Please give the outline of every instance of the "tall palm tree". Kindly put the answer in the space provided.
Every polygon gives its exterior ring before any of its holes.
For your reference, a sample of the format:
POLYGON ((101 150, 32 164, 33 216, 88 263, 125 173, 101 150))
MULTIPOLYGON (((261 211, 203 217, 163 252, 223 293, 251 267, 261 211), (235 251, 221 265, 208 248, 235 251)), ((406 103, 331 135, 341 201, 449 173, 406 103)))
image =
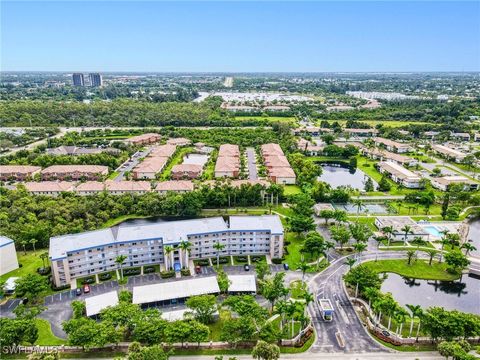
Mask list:
POLYGON ((443 253, 445 245, 450 244, 449 235, 450 234, 448 230, 443 230, 439 232, 442 234, 441 241, 441 245, 440 258, 439 262, 442 263, 443 259, 443 253))
POLYGON ((115 260, 115 262, 119 268, 120 270, 121 279, 123 280, 123 266, 127 258, 127 256, 125 255, 118 255, 115 260))
POLYGON ((463 249, 465 249, 465 256, 468 256, 471 251, 474 251, 478 249, 473 245, 469 242, 472 240, 468 240, 470 241, 468 242, 463 243, 461 247, 463 249))
POLYGON ((406 252, 407 262, 408 260, 408 265, 411 265, 411 261, 416 257, 416 250, 409 250, 406 252))
POLYGON ((220 251, 222 251, 225 247, 225 245, 219 243, 219 241, 217 241, 213 246, 214 249, 217 250, 217 267, 219 267, 219 263, 220 251))
POLYGON ((302 273, 302 283, 304 283, 304 278, 306 271, 310 269, 310 266, 304 261, 303 261, 299 264, 298 268, 302 273))
POLYGON ((382 228, 382 232, 387 236, 388 244, 389 247, 390 245, 392 236, 393 236, 395 232, 392 226, 387 226, 382 228))
POLYGON ((431 267, 433 259, 437 253, 437 250, 433 249, 428 249, 430 250, 426 250, 425 253, 427 253, 429 256, 429 264, 431 267))
POLYGON ((48 252, 45 252, 43 253, 39 256, 42 261, 43 268, 45 268, 45 260, 48 259, 48 252))
POLYGON ((406 225, 402 227, 401 230, 404 234, 404 245, 406 245, 408 237, 408 235, 413 233, 412 230, 412 228, 408 225, 406 225))
POLYGON ((359 198, 358 198, 354 200, 353 199, 353 204, 357 209, 357 218, 358 220, 360 210, 363 208, 365 208, 363 201, 359 198))
POLYGON ((314 301, 314 295, 308 291, 308 289, 304 292, 303 297, 304 301, 305 299, 305 304, 304 313, 306 317, 308 310, 308 305, 314 301))
POLYGON ((408 314, 408 312, 401 307, 398 307, 395 312, 394 317, 397 323, 397 327, 395 332, 400 336, 402 336, 402 331, 403 327, 406 317, 408 314))
POLYGON ((36 252, 36 249, 35 244, 39 241, 36 239, 32 238, 29 243, 32 245, 34 253, 36 252))
POLYGON ((407 336, 411 337, 412 331, 413 333, 414 319, 415 317, 418 312, 418 311, 422 311, 421 306, 419 305, 406 304, 405 306, 410 310, 411 316, 411 322, 410 326, 409 335, 407 336))
POLYGON ((353 248, 357 251, 358 255, 358 258, 360 258, 364 250, 365 251, 367 247, 367 244, 360 242, 355 244, 354 243, 353 248))
POLYGON ((351 270, 354 264, 356 263, 356 259, 352 257, 348 257, 344 263, 346 265, 348 265, 350 270, 351 270))
POLYGON ((372 287, 368 287, 364 290, 363 294, 368 300, 368 305, 371 310, 371 306, 372 300, 373 300, 379 296, 379 290, 376 288, 372 287))
POLYGON ((192 246, 192 243, 188 241, 182 241, 179 245, 179 246, 182 250, 184 253, 185 258, 185 262, 184 267, 186 268, 188 267, 189 255, 190 250, 192 246))
POLYGON ((165 263, 166 269, 168 272, 169 268, 173 267, 173 262, 174 261, 170 261, 171 255, 173 253, 174 249, 172 246, 168 245, 167 244, 164 248, 165 256, 165 263), (168 263, 172 262, 171 264, 168 263))
POLYGON ((275 305, 275 313, 279 314, 281 318, 280 325, 280 329, 283 333, 283 326, 285 322, 285 317, 287 309, 288 303, 284 300, 278 300, 275 305))
POLYGON ((21 240, 20 242, 22 246, 24 251, 24 255, 28 254, 27 253, 26 248, 27 243, 28 245, 28 241, 26 240, 21 240))

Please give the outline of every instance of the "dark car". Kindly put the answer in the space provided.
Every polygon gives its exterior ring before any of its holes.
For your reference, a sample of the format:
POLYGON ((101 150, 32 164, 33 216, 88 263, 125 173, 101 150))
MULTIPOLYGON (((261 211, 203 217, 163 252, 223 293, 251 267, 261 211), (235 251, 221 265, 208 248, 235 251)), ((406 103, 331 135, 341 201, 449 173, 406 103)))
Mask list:
POLYGON ((195 270, 196 274, 200 274, 201 272, 201 266, 197 265, 195 268, 195 270))
POLYGON ((90 286, 87 284, 86 283, 83 287, 83 292, 86 294, 90 292, 90 286))
POLYGON ((284 263, 283 266, 284 270, 289 270, 289 265, 286 263, 284 263))
POLYGON ((82 292, 81 288, 77 288, 75 292, 76 296, 80 296, 82 293, 82 292))
POLYGON ((244 270, 247 271, 251 270, 250 269, 250 266, 247 264, 244 265, 244 270))

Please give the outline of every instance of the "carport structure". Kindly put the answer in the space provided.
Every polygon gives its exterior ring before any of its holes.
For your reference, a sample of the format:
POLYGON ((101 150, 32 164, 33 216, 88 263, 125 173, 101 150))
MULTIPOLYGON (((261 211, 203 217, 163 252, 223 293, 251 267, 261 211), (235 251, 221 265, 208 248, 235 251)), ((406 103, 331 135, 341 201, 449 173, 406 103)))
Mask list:
POLYGON ((119 301, 117 291, 112 291, 103 294, 89 297, 85 299, 86 311, 86 316, 90 317, 98 315, 102 310, 110 306, 114 306, 118 305, 119 301))
POLYGON ((210 294, 218 294, 220 291, 216 277, 207 277, 184 280, 167 282, 149 285, 133 287, 133 304, 152 305, 166 305, 174 303, 184 302, 185 299, 192 296, 210 294))
POLYGON ((231 282, 228 289, 228 293, 234 293, 239 294, 237 293, 250 294, 255 294, 257 289, 256 284, 255 275, 228 275, 228 278, 231 282))

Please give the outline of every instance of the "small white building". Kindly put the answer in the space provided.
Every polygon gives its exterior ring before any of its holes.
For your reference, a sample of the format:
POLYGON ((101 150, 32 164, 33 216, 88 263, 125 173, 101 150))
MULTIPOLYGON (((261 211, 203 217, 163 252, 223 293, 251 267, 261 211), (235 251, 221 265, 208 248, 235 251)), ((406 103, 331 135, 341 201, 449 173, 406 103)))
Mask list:
POLYGON ((14 241, 9 238, 4 236, 0 236, 0 275, 5 274, 19 268, 15 246, 14 241))
POLYGON ((244 294, 246 293, 251 294, 255 294, 257 289, 256 286, 256 280, 254 275, 229 275, 228 278, 230 280, 230 284, 228 290, 229 293, 234 293, 238 294, 239 293, 244 294))
POLYGON ((112 291, 103 294, 89 297, 85 299, 86 315, 89 317, 93 316, 97 316, 102 310, 110 306, 115 306, 119 304, 119 301, 117 291, 112 291))

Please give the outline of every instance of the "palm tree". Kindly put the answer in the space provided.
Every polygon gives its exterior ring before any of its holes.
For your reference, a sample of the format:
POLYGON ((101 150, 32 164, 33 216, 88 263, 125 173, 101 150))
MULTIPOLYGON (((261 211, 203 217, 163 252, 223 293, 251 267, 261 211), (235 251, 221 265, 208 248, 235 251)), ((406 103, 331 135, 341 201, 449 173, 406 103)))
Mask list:
POLYGON ((362 253, 364 252, 367 247, 367 244, 360 242, 355 244, 354 243, 353 247, 358 253, 358 258, 360 258, 362 253))
POLYGON ((425 253, 427 253, 429 256, 429 264, 431 267, 433 259, 437 253, 438 252, 434 249, 428 249, 430 250, 426 250, 425 253))
POLYGON ((120 255, 116 257, 115 262, 118 266, 120 269, 121 279, 123 279, 123 266, 127 258, 127 256, 125 255, 120 255))
POLYGON ((310 269, 310 266, 304 261, 303 261, 299 264, 298 268, 302 273, 302 283, 304 283, 304 278, 306 271, 310 269))
POLYGON ((180 249, 181 248, 185 255, 185 262, 184 267, 186 268, 188 267, 189 255, 190 250, 192 246, 192 243, 188 241, 182 241, 179 245, 180 249))
POLYGON ((21 240, 20 243, 21 244, 23 248, 24 254, 25 255, 27 254, 26 247, 26 246, 28 243, 28 241, 26 240, 21 240))
POLYGON ((39 241, 33 238, 30 240, 30 244, 32 245, 34 253, 36 252, 35 244, 39 241))
POLYGON ((314 295, 308 291, 308 289, 304 292, 303 297, 304 301, 305 299, 305 309, 304 307, 305 312, 304 313, 306 317, 308 309, 309 304, 313 302, 314 300, 314 295))
POLYGON ((461 248, 465 249, 465 256, 468 256, 471 251, 474 251, 478 249, 470 243, 473 240, 469 240, 469 242, 464 242, 466 243, 462 244, 461 248))
POLYGON ((408 250, 406 254, 407 259, 408 261, 408 265, 411 265, 411 261, 416 257, 416 250, 408 250))
POLYGON ((39 256, 42 261, 43 267, 44 269, 45 267, 45 260, 48 259, 48 252, 45 252, 43 253, 39 256))
POLYGON ((406 317, 408 314, 408 312, 401 307, 398 307, 394 315, 394 317, 397 323, 397 327, 395 332, 401 337, 402 335, 402 331, 403 327, 406 317))
POLYGON ((168 272, 169 268, 173 267, 173 261, 170 261, 171 255, 173 253, 174 249, 172 246, 168 245, 167 244, 164 248, 165 256, 165 263, 166 269, 168 272), (169 264, 169 262, 172 262, 172 264, 169 264))
POLYGON ((445 245, 449 244, 450 242, 449 238, 449 234, 448 230, 443 230, 439 232, 442 233, 441 244, 440 258, 439 263, 442 263, 443 259, 443 253, 445 245))
POLYGON ((283 326, 285 321, 285 317, 287 309, 288 304, 287 303, 285 300, 280 300, 276 302, 275 307, 275 312, 280 315, 281 319, 280 324, 280 329, 282 333, 283 331, 283 326))
POLYGON ((213 246, 217 251, 217 267, 219 267, 219 263, 220 251, 222 251, 225 247, 225 245, 221 244, 217 241, 218 242, 213 245, 213 246))
POLYGON ((401 232, 402 230, 404 234, 404 245, 406 245, 408 237, 409 234, 413 233, 412 229, 409 225, 405 225, 405 226, 401 228, 401 232))
POLYGON ((363 201, 359 198, 358 198, 354 200, 353 199, 353 204, 357 209, 357 218, 358 220, 360 210, 363 208, 365 208, 363 201))
POLYGON ((379 296, 379 291, 377 288, 371 287, 366 287, 363 293, 366 299, 368 299, 368 305, 371 312, 371 301, 379 296))
POLYGON ((410 310, 411 314, 411 321, 409 333, 408 337, 411 337, 412 331, 413 333, 414 319, 418 311, 421 311, 421 307, 420 305, 416 305, 406 304, 405 306, 410 310))
POLYGON ((346 265, 348 265, 350 270, 351 270, 354 264, 356 263, 356 259, 352 257, 348 257, 344 263, 346 265))
POLYGON ((392 236, 393 236, 395 232, 392 226, 387 226, 382 228, 382 232, 387 236, 388 244, 389 247, 390 245, 392 236))

